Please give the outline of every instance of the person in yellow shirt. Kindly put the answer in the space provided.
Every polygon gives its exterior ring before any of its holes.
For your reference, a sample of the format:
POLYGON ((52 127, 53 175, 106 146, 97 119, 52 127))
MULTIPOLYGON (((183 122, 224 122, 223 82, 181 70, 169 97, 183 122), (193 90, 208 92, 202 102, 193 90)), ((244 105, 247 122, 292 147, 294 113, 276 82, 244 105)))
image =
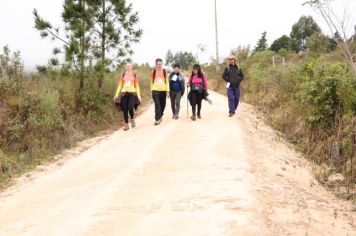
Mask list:
POLYGON ((133 67, 132 63, 127 63, 125 67, 125 72, 120 76, 117 90, 115 96, 114 100, 120 103, 119 107, 123 111, 124 119, 125 123, 124 128, 125 131, 129 130, 129 126, 128 122, 129 120, 129 115, 131 119, 131 125, 133 128, 136 127, 135 116, 135 110, 141 101, 141 97, 139 85, 139 79, 133 71, 133 67))
POLYGON ((163 60, 161 59, 156 59, 156 67, 151 73, 151 88, 152 96, 155 106, 155 125, 159 125, 162 121, 162 119, 166 105, 166 99, 169 95, 170 88, 169 83, 169 79, 167 73, 167 72, 163 67, 163 60))

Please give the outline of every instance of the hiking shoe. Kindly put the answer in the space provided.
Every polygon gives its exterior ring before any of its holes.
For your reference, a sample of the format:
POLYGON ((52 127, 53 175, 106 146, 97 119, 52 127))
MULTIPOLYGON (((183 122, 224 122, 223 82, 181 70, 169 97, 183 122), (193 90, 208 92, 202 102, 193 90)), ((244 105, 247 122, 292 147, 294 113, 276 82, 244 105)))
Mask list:
POLYGON ((198 119, 202 119, 200 114, 197 114, 198 119))
POLYGON ((191 118, 194 122, 196 120, 196 116, 194 115, 192 115, 191 118))
POLYGON ((234 115, 234 113, 229 113, 229 117, 233 117, 234 115))
POLYGON ((135 119, 131 119, 131 126, 132 128, 136 127, 136 124, 135 119))
POLYGON ((129 130, 129 124, 127 123, 125 123, 123 131, 124 130, 125 131, 129 130))
POLYGON ((177 114, 175 117, 175 120, 178 120, 179 118, 179 116, 177 114))

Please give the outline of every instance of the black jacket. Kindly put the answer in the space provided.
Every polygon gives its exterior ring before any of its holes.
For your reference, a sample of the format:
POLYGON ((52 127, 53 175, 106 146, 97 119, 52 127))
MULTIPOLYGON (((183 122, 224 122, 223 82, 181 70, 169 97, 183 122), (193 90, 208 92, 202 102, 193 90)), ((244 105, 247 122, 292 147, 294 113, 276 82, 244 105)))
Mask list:
POLYGON ((229 66, 225 68, 224 72, 222 77, 225 81, 230 83, 230 88, 239 88, 240 84, 240 82, 244 79, 244 75, 241 69, 236 65, 229 65, 229 66))

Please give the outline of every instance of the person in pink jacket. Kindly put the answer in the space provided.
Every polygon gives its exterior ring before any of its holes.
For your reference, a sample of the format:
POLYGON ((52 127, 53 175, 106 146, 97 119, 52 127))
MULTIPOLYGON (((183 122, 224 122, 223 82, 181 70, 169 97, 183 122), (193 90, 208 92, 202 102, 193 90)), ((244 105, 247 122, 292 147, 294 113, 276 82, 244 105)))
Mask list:
POLYGON ((190 91, 188 97, 189 100, 192 107, 192 113, 191 119, 195 122, 196 118, 201 119, 201 113, 202 101, 204 97, 204 96, 207 92, 208 86, 206 78, 203 73, 199 64, 194 64, 193 69, 191 76, 189 80, 188 85, 190 87, 190 91))

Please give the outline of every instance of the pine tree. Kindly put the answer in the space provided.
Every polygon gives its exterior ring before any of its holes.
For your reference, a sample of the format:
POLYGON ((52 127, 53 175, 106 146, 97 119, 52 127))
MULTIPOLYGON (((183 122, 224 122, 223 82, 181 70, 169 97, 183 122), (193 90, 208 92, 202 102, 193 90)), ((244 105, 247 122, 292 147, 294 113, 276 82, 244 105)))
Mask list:
MULTIPOLYGON (((56 40, 62 42, 65 55, 65 60, 77 74, 80 80, 80 82, 76 101, 77 109, 80 105, 80 96, 84 87, 87 60, 90 52, 90 31, 93 26, 92 20, 93 16, 93 12, 91 8, 88 7, 86 0, 65 0, 63 7, 62 17, 65 27, 65 32, 61 35, 60 29, 52 26, 51 24, 40 17, 36 9, 33 12, 35 19, 35 28, 40 31, 41 37, 46 38, 50 36, 52 40, 56 40)), ((54 54, 57 54, 63 51, 59 48, 54 49, 54 54)), ((56 64, 59 60, 53 59, 51 61, 56 64)))
POLYGON ((96 67, 100 73, 98 86, 102 89, 105 70, 106 72, 108 66, 112 65, 113 62, 119 62, 124 56, 133 54, 131 47, 132 43, 136 43, 140 40, 142 33, 142 29, 136 29, 135 27, 139 20, 138 13, 133 11, 132 4, 127 4, 125 0, 88 0, 88 3, 94 12, 94 27, 91 29, 94 36, 92 41, 94 54, 97 61, 97 65, 96 67), (114 53, 110 52, 114 51, 114 53))
POLYGON ((268 47, 266 36, 267 32, 263 32, 261 37, 258 41, 256 47, 255 45, 254 53, 257 52, 266 50, 268 47))

